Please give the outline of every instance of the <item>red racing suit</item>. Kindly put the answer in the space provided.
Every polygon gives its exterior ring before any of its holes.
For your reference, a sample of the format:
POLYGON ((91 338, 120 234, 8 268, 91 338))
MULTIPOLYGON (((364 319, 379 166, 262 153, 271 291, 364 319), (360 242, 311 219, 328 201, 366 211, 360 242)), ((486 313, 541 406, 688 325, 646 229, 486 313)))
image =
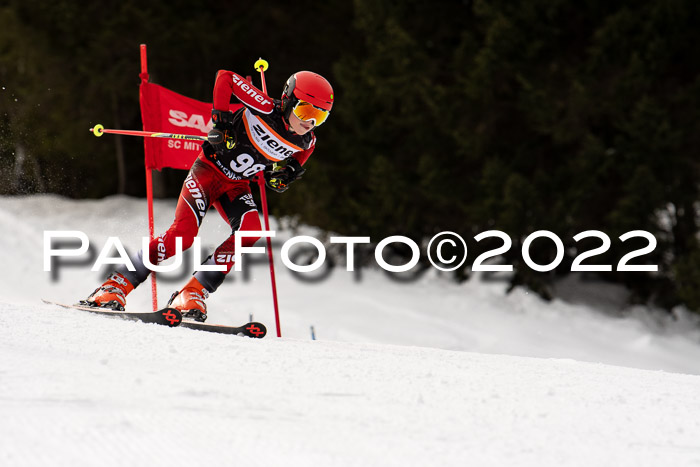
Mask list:
MULTIPOLYGON (((300 136, 291 131, 283 116, 280 101, 272 99, 239 75, 230 71, 221 70, 217 74, 214 90, 213 105, 215 110, 228 111, 232 94, 245 106, 233 114, 233 132, 229 135, 235 144, 216 150, 207 142, 203 143, 201 152, 195 161, 182 187, 175 214, 174 222, 166 232, 150 242, 148 252, 151 263, 158 264, 176 253, 176 238, 181 236, 184 250, 190 247, 209 208, 214 206, 231 227, 232 233, 203 264, 226 265, 226 272, 210 271, 199 271, 194 275, 209 292, 215 292, 233 266, 234 256, 234 236, 236 231, 260 231, 261 227, 256 205, 250 190, 250 179, 258 173, 271 167, 273 163, 292 157, 304 164, 313 151, 316 139, 312 132, 300 136)), ((135 286, 146 280, 150 271, 143 263, 143 251, 131 259, 137 271, 129 271, 122 267, 117 271, 125 276, 135 286)), ((260 237, 243 237, 241 244, 245 247, 253 245, 260 237)))

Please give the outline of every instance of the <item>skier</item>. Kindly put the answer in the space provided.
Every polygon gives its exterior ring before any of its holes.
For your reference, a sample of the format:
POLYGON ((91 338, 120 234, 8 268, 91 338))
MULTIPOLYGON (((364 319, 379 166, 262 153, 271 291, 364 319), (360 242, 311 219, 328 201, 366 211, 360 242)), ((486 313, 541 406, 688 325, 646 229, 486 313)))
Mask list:
MULTIPOLYGON (((232 233, 203 264, 225 266, 225 271, 197 271, 185 286, 171 297, 168 306, 179 309, 184 316, 204 322, 207 310, 205 299, 221 285, 233 266, 235 231, 261 231, 257 207, 250 190, 249 181, 257 172, 264 171, 267 186, 278 192, 283 192, 306 171, 303 166, 313 151, 315 144, 314 128, 326 121, 333 104, 333 90, 328 81, 318 74, 307 71, 296 72, 287 80, 281 100, 273 100, 241 76, 230 71, 220 70, 217 74, 213 95, 212 120, 214 124, 182 187, 175 214, 175 220, 167 231, 150 242, 147 252, 140 251, 130 257, 136 271, 130 271, 122 265, 84 301, 87 305, 123 310, 126 304, 126 297, 133 289, 146 280, 151 271, 145 266, 143 254, 147 254, 151 264, 157 264, 176 254, 176 237, 182 238, 183 251, 191 246, 208 209, 213 205, 232 228, 232 233), (243 107, 234 113, 228 110, 232 94, 242 103, 243 107)), ((243 237, 240 244, 245 247, 252 246, 259 238, 243 237)))

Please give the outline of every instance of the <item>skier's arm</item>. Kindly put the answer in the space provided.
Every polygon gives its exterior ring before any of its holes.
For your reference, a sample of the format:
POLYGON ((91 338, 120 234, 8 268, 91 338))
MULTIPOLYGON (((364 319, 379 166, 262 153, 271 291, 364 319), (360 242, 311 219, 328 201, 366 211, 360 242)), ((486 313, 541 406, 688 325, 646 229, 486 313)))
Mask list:
POLYGON ((213 104, 214 110, 225 111, 229 111, 230 99, 233 94, 243 105, 263 114, 268 114, 272 112, 274 108, 274 103, 272 99, 241 76, 233 72, 225 70, 220 70, 217 74, 213 96, 213 104))
POLYGON ((217 74, 213 95, 212 121, 215 127, 208 133, 208 141, 217 150, 224 148, 230 132, 233 128, 233 115, 230 111, 230 102, 232 94, 247 107, 262 113, 269 114, 274 108, 274 102, 265 94, 239 75, 228 70, 220 70, 217 74))

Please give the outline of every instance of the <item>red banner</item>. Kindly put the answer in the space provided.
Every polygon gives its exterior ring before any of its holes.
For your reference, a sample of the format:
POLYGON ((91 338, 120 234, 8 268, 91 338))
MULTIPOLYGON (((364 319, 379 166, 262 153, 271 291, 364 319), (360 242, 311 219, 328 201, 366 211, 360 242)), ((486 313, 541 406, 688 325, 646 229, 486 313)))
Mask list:
MULTIPOLYGON (((169 133, 197 135, 206 135, 212 127, 211 116, 212 104, 199 101, 186 97, 153 83, 143 82, 140 86, 140 101, 143 126, 144 131, 155 131, 169 133)), ((145 138, 145 163, 147 168, 159 170, 166 167, 189 170, 201 149, 201 142, 172 139, 145 138)), ((241 106, 231 105, 232 112, 236 110, 241 106)))

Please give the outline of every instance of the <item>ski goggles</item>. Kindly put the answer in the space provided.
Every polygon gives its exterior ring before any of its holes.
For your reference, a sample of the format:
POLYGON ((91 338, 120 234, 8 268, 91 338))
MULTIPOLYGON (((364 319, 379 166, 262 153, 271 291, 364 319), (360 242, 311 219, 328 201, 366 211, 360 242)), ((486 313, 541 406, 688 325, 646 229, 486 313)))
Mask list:
POLYGON ((301 120, 308 122, 313 122, 315 126, 321 125, 327 118, 330 112, 328 111, 317 107, 305 101, 299 100, 291 111, 301 120))

